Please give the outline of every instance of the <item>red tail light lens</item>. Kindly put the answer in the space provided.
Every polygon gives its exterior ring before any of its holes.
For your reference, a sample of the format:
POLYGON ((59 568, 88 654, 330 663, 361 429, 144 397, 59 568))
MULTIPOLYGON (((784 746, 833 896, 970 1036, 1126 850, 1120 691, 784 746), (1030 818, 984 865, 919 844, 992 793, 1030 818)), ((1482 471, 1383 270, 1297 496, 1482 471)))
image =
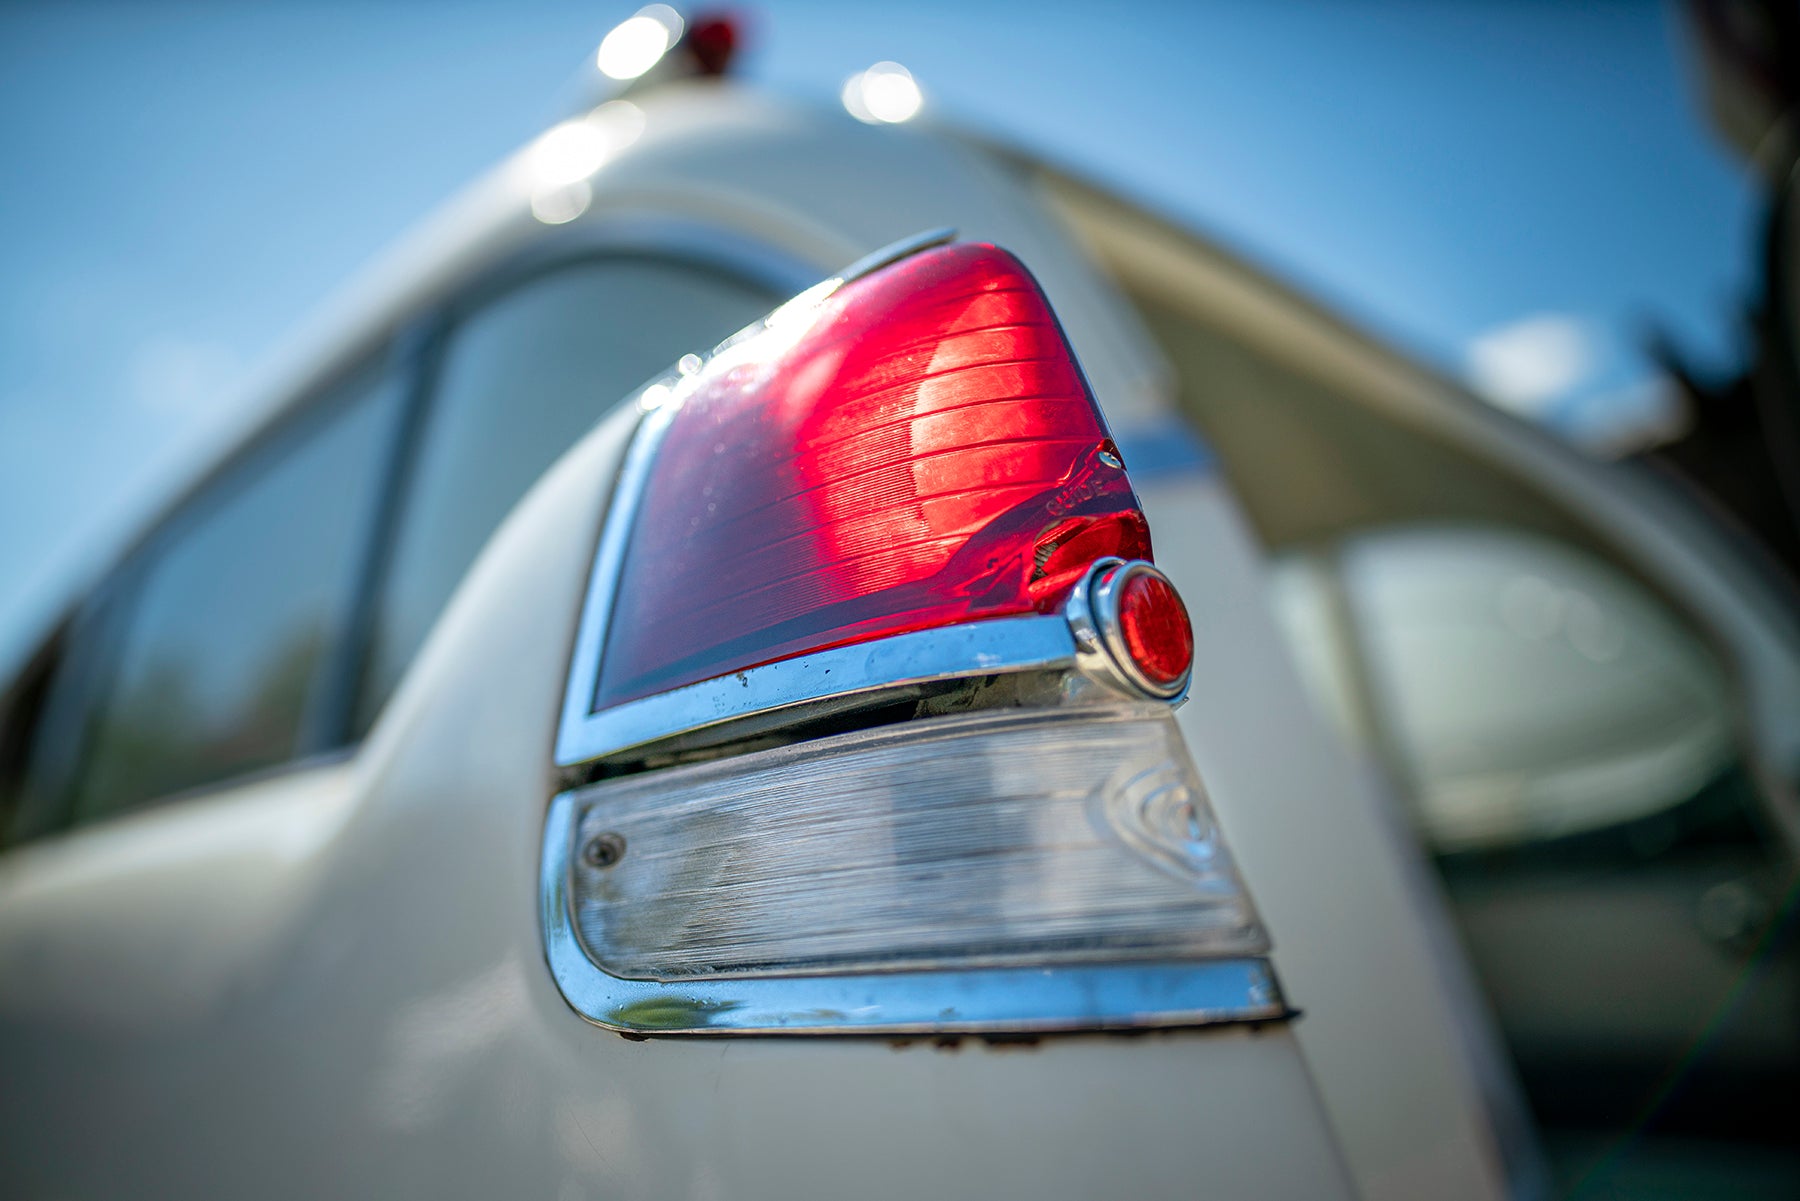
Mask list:
POLYGON ((851 281, 820 300, 796 300, 750 336, 727 347, 682 386, 640 502, 625 555, 594 701, 598 709, 810 651, 936 626, 1054 609, 1095 558, 1149 558, 1148 528, 1104 424, 1046 299, 1022 264, 992 245, 960 244, 923 252, 851 281))

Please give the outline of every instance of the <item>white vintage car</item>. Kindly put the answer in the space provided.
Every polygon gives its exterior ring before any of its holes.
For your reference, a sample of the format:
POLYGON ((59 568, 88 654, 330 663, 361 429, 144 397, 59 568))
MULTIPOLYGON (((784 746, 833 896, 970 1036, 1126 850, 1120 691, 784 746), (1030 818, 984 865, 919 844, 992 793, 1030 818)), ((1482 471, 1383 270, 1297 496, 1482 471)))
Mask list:
POLYGON ((1792 1196, 1800 973, 1779 919, 1796 857, 1800 626, 1780 593, 1702 519, 1646 480, 1580 457, 1376 343, 1204 241, 1031 157, 925 122, 891 67, 854 80, 843 111, 792 103, 725 78, 731 29, 652 6, 615 31, 595 61, 616 82, 469 189, 346 295, 256 391, 242 437, 73 604, 11 681, 0 752, 0 1190, 8 1196, 1054 1197, 1483 1198, 1549 1195, 1792 1196))

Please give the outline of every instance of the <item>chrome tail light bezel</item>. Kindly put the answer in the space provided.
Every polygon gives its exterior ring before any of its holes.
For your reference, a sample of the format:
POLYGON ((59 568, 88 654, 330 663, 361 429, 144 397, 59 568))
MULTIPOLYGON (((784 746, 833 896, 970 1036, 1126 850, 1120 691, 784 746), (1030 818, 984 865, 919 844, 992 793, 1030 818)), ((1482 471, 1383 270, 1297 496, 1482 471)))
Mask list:
MULTIPOLYGON (((610 972, 602 965, 609 906, 597 884, 651 849, 622 815, 608 812, 623 788, 643 794, 642 776, 605 780, 561 793, 552 802, 545 826, 540 912, 550 967, 565 998, 582 1016, 606 1028, 630 1035, 767 1034, 1020 1034, 1180 1027, 1279 1020, 1290 1015, 1266 959, 1267 938, 1214 832, 1214 903, 1225 905, 1215 945, 1231 951, 1142 957, 1104 952, 1086 962, 950 966, 896 964, 875 968, 708 968, 647 979, 610 972)), ((672 770, 669 795, 694 794, 693 778, 719 774, 728 765, 752 774, 839 756, 849 770, 861 769, 865 744, 938 744, 948 726, 952 740, 972 744, 998 731, 1038 731, 1059 739, 1056 726, 1088 726, 1088 743, 1113 738, 1081 711, 981 712, 845 734, 672 770)), ((1156 826, 1131 823, 1113 859, 1140 876, 1190 878, 1193 867, 1168 860, 1172 845, 1145 845, 1133 834, 1156 835, 1156 826)), ((1177 733, 1150 704, 1124 702, 1094 710, 1096 719, 1161 729, 1175 760, 1164 764, 1198 785, 1177 733)), ((1060 805, 1065 812, 1111 813, 1113 803, 1141 804, 1128 784, 1060 805)), ((792 820, 785 804, 761 812, 776 820, 792 820)), ((1077 745, 1064 752, 1072 760, 1090 753, 1077 745)), ((834 881, 829 890, 840 895, 847 884, 834 881)))
POLYGON ((541 886, 542 920, 549 966, 563 996, 578 1014, 602 1027, 625 1035, 908 1035, 1019 1034, 1176 1027, 1279 1020, 1290 1015, 1266 959, 1250 957, 1147 964, 710 979, 676 983, 628 979, 606 973, 591 960, 576 934, 570 899, 570 874, 579 802, 574 792, 553 799, 546 825, 541 886))
MULTIPOLYGON (((634 524, 655 461, 672 423, 673 407, 659 402, 682 382, 679 368, 631 398, 640 417, 619 474, 598 543, 581 612, 556 736, 554 762, 569 788, 552 799, 545 823, 540 888, 541 919, 549 964, 563 996, 583 1017, 624 1034, 1000 1034, 1169 1027, 1277 1020, 1289 1015, 1264 954, 1247 954, 1173 961, 714 977, 670 982, 627 978, 607 972, 585 949, 573 912, 579 821, 597 785, 584 782, 643 765, 665 748, 727 745, 772 727, 853 710, 903 692, 1011 676, 1051 681, 1051 694, 1066 703, 1153 702, 1172 706, 1185 699, 1188 677, 1160 686, 1135 668, 1119 637, 1118 588, 1132 574, 1159 571, 1148 562, 1101 559, 1078 582, 1060 612, 988 619, 906 633, 783 659, 594 711, 600 664, 634 524)), ((949 239, 949 231, 937 231, 875 254, 814 291, 824 290, 949 239)))

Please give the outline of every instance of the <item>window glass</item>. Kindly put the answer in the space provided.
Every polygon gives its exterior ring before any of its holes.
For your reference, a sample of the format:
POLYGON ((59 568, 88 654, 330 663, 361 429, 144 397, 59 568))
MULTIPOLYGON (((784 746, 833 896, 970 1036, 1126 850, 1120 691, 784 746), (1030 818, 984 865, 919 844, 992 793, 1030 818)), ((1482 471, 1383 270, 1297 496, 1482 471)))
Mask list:
POLYGON ((83 624, 72 617, 62 628, 53 633, 22 668, 6 696, 0 698, 0 849, 35 837, 54 825, 55 809, 40 803, 54 798, 40 796, 28 772, 33 758, 33 748, 52 735, 55 725, 51 715, 52 684, 81 669, 79 663, 71 663, 70 642, 83 624))
POLYGON ((1596 557, 1550 539, 1486 526, 1438 525, 1376 529, 1321 550, 1284 554, 1275 571, 1277 606, 1319 699, 1400 781, 1420 840, 1434 857, 1459 928, 1565 1183, 1596 1170, 1611 1188, 1655 1188, 1658 1196, 1779 1195, 1796 1181, 1794 1160, 1761 1149, 1787 1140, 1782 1100, 1800 1072, 1800 960, 1778 924, 1793 866, 1760 801, 1738 745, 1728 676, 1715 655, 1638 584, 1596 557), (1347 662, 1359 677, 1354 688, 1334 687, 1327 678, 1347 662), (1628 1157, 1611 1156, 1610 1145, 1630 1131, 1641 1135, 1628 1157))
POLYGON ((768 312, 781 298, 768 291, 686 264, 644 258, 618 257, 582 261, 532 279, 472 312, 451 328, 440 364, 372 632, 370 657, 358 710, 364 729, 388 695, 479 549, 530 484, 610 407, 686 353, 705 350, 768 312))
POLYGON ((1553 540, 1488 526, 1427 525, 1389 528, 1344 540, 1333 555, 1354 660, 1362 665, 1373 717, 1409 786, 1420 831, 1434 851, 1447 854, 1517 848, 1624 825, 1668 813, 1728 770, 1738 757, 1726 676, 1715 656, 1636 584, 1597 559, 1553 540))
POLYGON ((83 821, 135 807, 157 797, 280 764, 307 749, 309 708, 318 698, 349 615, 397 419, 401 387, 371 366, 327 398, 313 403, 201 492, 127 563, 106 621, 117 639, 109 674, 85 713, 85 744, 73 785, 75 819, 83 821))
POLYGON ((33 700, 7 714, 8 735, 18 741, 16 807, 8 834, 8 842, 25 842, 58 829, 65 823, 68 786, 83 753, 82 735, 104 678, 103 671, 113 643, 118 605, 106 603, 104 586, 99 597, 89 597, 71 617, 67 630, 52 641, 33 700))

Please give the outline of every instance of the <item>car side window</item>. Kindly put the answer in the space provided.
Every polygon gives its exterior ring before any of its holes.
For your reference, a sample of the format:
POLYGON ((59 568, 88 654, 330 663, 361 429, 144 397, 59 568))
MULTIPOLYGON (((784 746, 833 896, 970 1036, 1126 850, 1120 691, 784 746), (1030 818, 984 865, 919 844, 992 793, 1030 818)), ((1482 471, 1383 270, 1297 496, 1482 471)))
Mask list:
POLYGON ((1342 727, 1371 747, 1398 781, 1425 849, 1432 855, 1465 945, 1541 1125, 1552 1164, 1566 1184, 1589 1172, 1629 1190, 1684 1178, 1725 1195, 1792 1170, 1761 1150, 1787 1140, 1782 1100, 1800 1068, 1793 1016, 1800 1011, 1800 956, 1779 922, 1794 868, 1739 747, 1730 678, 1718 656, 1637 583, 1598 557, 1556 541, 1499 527, 1456 524, 1383 528, 1345 539, 1331 550, 1283 555, 1275 570, 1277 604, 1306 672, 1342 727), (1609 1158, 1609 1147, 1648 1114, 1652 1117, 1628 1161, 1609 1158), (1323 680, 1332 663, 1352 665, 1357 679, 1345 688, 1323 680), (1683 1145, 1713 1142, 1703 1155, 1683 1145))
POLYGON ((462 307, 447 329, 401 505, 384 584, 371 619, 369 654, 357 709, 358 733, 372 722, 482 545, 532 482, 610 408, 685 353, 704 350, 767 313, 783 297, 747 281, 682 261, 618 255, 571 262, 462 307))
POLYGON ((134 809, 161 797, 274 767, 321 747, 321 711, 353 606, 403 397, 401 384, 371 362, 307 403, 228 465, 137 548, 74 627, 68 655, 52 680, 39 742, 27 767, 27 792, 56 791, 76 824, 134 809))

